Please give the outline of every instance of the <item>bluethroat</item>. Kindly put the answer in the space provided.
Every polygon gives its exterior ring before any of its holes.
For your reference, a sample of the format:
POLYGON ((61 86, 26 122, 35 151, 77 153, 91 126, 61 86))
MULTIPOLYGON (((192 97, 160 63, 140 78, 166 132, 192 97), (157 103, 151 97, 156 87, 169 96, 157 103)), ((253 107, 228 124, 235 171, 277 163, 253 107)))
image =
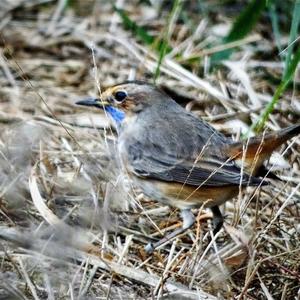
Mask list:
POLYGON ((190 209, 202 207, 210 208, 212 212, 214 233, 218 232, 223 224, 223 217, 218 206, 239 194, 240 187, 266 185, 263 175, 263 162, 268 159, 274 150, 291 138, 300 133, 300 124, 294 125, 278 131, 251 138, 246 142, 236 142, 217 131, 210 125, 179 105, 166 94, 155 86, 141 81, 128 81, 108 88, 102 94, 100 99, 91 98, 77 102, 78 105, 93 106, 104 110, 108 113, 115 123, 118 135, 118 152, 124 168, 134 182, 147 196, 160 202, 180 209, 183 220, 182 227, 176 230, 154 244, 150 243, 145 247, 147 252, 151 252, 157 247, 188 229, 194 224, 195 218, 190 209))

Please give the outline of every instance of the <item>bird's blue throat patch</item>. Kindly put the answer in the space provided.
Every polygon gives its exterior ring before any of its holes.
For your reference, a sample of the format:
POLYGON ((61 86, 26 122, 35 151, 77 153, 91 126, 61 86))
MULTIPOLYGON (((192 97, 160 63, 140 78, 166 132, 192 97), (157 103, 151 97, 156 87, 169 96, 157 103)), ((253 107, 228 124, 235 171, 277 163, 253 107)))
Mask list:
POLYGON ((106 106, 105 109, 105 111, 107 111, 117 124, 118 125, 120 125, 122 121, 123 121, 125 117, 125 113, 123 111, 119 110, 116 108, 112 106, 106 106))

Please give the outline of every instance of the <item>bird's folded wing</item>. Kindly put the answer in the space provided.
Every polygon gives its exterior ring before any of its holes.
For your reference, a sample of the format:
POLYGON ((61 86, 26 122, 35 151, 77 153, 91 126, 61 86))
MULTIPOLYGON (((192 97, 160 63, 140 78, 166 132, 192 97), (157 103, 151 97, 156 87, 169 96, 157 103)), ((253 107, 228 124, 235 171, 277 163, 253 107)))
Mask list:
POLYGON ((139 176, 171 182, 176 182, 196 186, 208 186, 212 187, 232 185, 257 185, 261 184, 261 179, 247 175, 242 173, 240 168, 236 166, 234 162, 229 160, 224 159, 224 161, 215 157, 207 158, 203 158, 198 161, 187 161, 184 159, 178 159, 171 156, 160 153, 153 153, 153 151, 148 151, 144 148, 143 152, 138 151, 138 155, 132 155, 130 161, 131 168, 134 173, 139 176))

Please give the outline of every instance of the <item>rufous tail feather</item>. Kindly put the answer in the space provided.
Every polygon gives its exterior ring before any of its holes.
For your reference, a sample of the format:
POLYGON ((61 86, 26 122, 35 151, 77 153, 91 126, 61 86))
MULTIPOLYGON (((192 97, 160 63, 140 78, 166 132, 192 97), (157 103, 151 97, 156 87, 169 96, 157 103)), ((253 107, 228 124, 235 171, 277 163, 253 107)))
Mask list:
POLYGON ((262 166, 263 162, 271 156, 272 152, 287 141, 300 133, 300 124, 297 124, 272 133, 263 134, 259 136, 250 138, 248 141, 239 142, 229 145, 226 150, 228 155, 234 159, 239 165, 243 165, 247 173, 255 175, 258 169, 262 166))

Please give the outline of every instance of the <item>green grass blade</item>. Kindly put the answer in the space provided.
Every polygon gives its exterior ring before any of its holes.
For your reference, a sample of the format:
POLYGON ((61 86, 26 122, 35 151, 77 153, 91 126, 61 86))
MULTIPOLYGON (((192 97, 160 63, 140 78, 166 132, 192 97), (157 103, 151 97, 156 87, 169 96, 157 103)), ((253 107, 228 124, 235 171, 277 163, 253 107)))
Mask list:
POLYGON ((288 86, 293 77, 300 59, 300 45, 297 50, 293 55, 294 43, 297 38, 300 21, 300 0, 296 0, 293 11, 293 15, 290 33, 289 40, 285 62, 285 68, 280 85, 278 86, 272 99, 263 112, 259 120, 252 127, 256 132, 260 132, 263 128, 270 115, 273 111, 275 106, 278 102, 281 96, 288 86))
MULTIPOLYGON (((234 23, 228 35, 223 40, 224 44, 232 42, 243 38, 253 29, 266 6, 266 0, 252 0, 248 5, 237 18, 234 23)), ((234 49, 228 49, 216 53, 211 57, 211 61, 213 64, 217 63, 222 60, 228 59, 232 53, 234 49)))
POLYGON ((264 111, 261 116, 259 120, 253 127, 253 129, 257 132, 261 132, 269 116, 273 111, 275 106, 279 100, 281 96, 286 89, 293 77, 297 67, 300 60, 300 46, 299 46, 295 54, 291 58, 291 60, 286 73, 280 84, 276 90, 274 95, 270 103, 269 103, 264 111))
POLYGON ((146 45, 153 47, 158 53, 161 53, 162 51, 167 53, 171 51, 172 49, 169 44, 165 41, 164 40, 162 41, 158 39, 154 36, 148 33, 147 29, 142 26, 140 26, 134 21, 130 18, 125 10, 118 8, 114 5, 114 10, 117 12, 120 17, 122 21, 122 24, 125 30, 131 31, 134 36, 135 36, 139 39, 146 45))
POLYGON ((135 36, 139 37, 141 41, 147 45, 151 45, 154 43, 155 39, 156 38, 151 35, 150 35, 144 27, 138 25, 137 23, 130 19, 130 18, 126 12, 122 9, 118 8, 115 6, 114 5, 114 10, 117 12, 120 17, 122 21, 122 23, 125 29, 131 31, 135 36))
POLYGON ((278 15, 276 9, 276 2, 273 3, 272 2, 269 8, 269 12, 272 26, 275 42, 278 50, 280 52, 282 51, 282 47, 280 42, 281 40, 281 36, 279 28, 279 24, 278 15))
POLYGON ((293 13, 292 23, 290 33, 289 40, 285 62, 285 71, 283 77, 284 78, 286 78, 288 75, 289 70, 289 66, 291 62, 291 58, 293 51, 294 46, 294 42, 297 38, 299 25, 300 19, 300 0, 296 0, 294 8, 293 13))
POLYGON ((170 50, 168 46, 169 40, 172 33, 170 29, 173 18, 175 17, 180 10, 182 6, 182 1, 180 0, 175 0, 171 11, 168 20, 163 39, 161 43, 161 46, 159 50, 159 57, 157 65, 154 76, 154 83, 155 83, 160 74, 160 68, 162 63, 165 56, 170 50))

